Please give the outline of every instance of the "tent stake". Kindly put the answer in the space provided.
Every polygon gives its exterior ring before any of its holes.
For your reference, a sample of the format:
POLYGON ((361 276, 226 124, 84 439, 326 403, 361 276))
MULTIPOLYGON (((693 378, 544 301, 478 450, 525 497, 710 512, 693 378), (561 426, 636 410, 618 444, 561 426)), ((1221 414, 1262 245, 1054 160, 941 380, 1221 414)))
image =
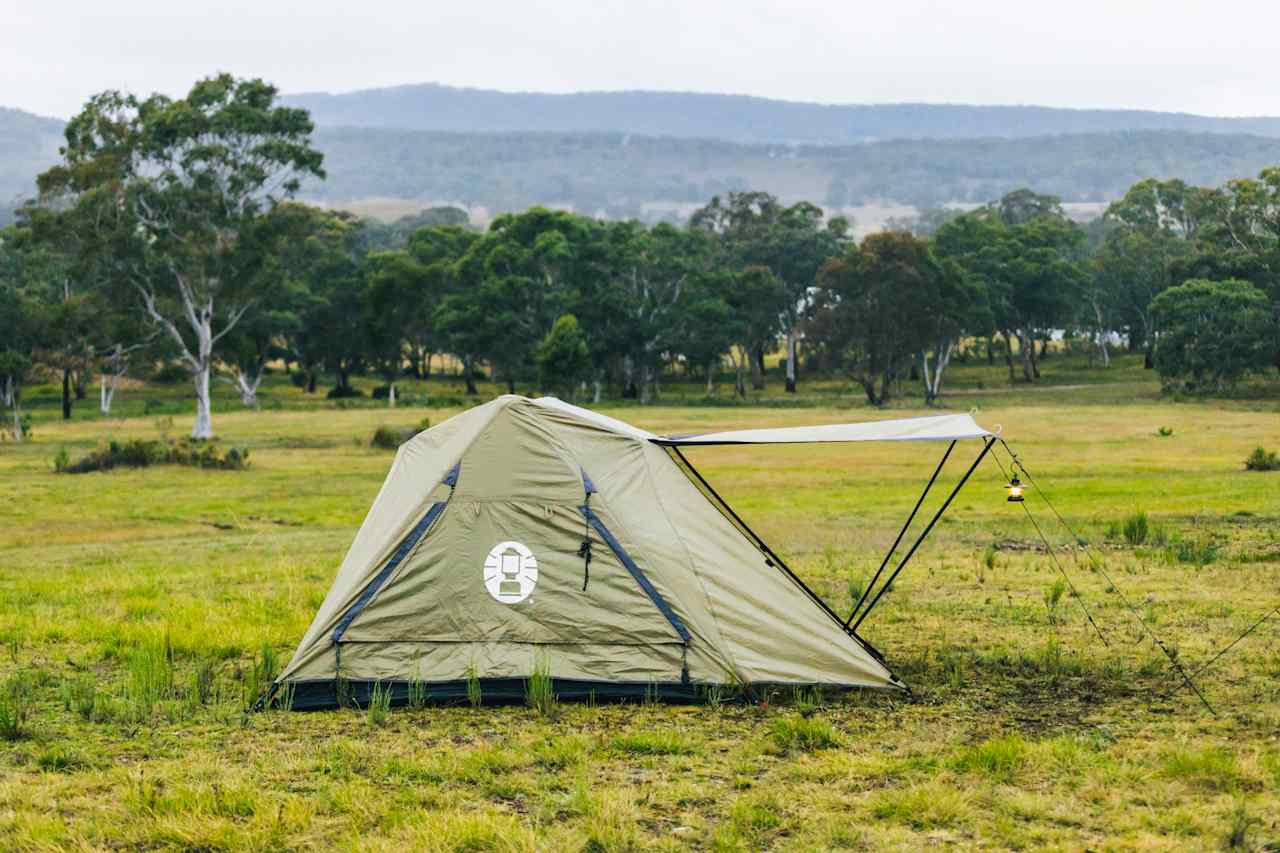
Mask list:
POLYGON ((911 548, 888 579, 881 587, 878 593, 862 613, 851 629, 855 632, 883 596, 889 589, 896 578, 903 569, 962 488, 979 464, 995 444, 996 438, 986 440, 982 450, 953 489, 943 504, 937 511, 924 530, 915 541, 911 548))
POLYGON ((870 592, 875 586, 917 514, 936 479, 949 457, 957 442, 953 440, 948 447, 892 545, 884 557, 879 567, 859 598, 844 625, 848 629, 870 592))

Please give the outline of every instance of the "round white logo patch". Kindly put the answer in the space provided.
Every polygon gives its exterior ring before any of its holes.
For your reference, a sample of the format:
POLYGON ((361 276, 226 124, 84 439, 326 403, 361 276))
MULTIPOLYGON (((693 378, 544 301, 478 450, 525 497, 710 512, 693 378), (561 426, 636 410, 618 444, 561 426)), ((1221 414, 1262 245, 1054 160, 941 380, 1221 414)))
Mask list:
POLYGON ((488 554, 484 564, 484 581, 486 589, 495 600, 508 605, 519 603, 532 594, 538 579, 537 561, 528 547, 516 541, 503 541, 494 546, 488 554))

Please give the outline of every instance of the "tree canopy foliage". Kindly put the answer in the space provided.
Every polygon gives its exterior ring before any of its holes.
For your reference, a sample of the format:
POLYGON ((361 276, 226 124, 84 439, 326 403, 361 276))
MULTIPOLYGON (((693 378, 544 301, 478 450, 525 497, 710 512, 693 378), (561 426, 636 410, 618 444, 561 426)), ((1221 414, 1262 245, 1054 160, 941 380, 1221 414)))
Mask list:
POLYGON ((918 382, 925 403, 936 403, 956 353, 1006 359, 1010 381, 1036 382, 1051 341, 1068 335, 1086 339, 1102 368, 1116 345, 1146 353, 1168 387, 1215 392, 1280 362, 1280 166, 1211 187, 1175 180, 1140 179, 1087 228, 1069 219, 1058 196, 1019 187, 967 212, 941 211, 911 230, 891 229, 854 241, 846 220, 759 190, 714 195, 683 224, 600 219, 539 207, 499 216, 479 231, 458 208, 432 208, 388 225, 296 201, 302 182, 323 177, 308 115, 278 103, 272 86, 224 75, 199 82, 182 100, 101 93, 69 125, 61 162, 40 177, 38 196, 0 238, 0 401, 11 411, 14 435, 22 434, 21 389, 38 378, 62 378, 65 417, 97 373, 104 414, 122 376, 180 363, 194 382, 198 437, 211 433, 208 386, 216 375, 234 384, 250 407, 267 365, 283 363, 309 393, 327 376, 332 398, 361 394, 351 377, 374 371, 391 406, 399 376, 430 377, 440 364, 458 365, 472 394, 482 372, 503 384, 599 400, 606 390, 646 403, 672 373, 713 385, 727 366, 737 395, 765 385, 765 357, 783 345, 787 391, 815 371, 844 375, 876 406, 902 395, 904 382, 918 382))

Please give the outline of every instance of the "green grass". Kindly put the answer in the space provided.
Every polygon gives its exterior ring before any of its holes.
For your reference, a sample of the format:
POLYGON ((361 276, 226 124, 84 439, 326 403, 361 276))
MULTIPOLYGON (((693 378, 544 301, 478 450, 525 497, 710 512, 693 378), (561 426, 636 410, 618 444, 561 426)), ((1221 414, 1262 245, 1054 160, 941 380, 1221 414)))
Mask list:
MULTIPOLYGON (((1165 401, 1138 362, 1122 357, 1108 376, 1056 355, 1046 362, 1043 388, 1009 388, 1002 364, 962 363, 949 381, 948 412, 978 407, 978 421, 997 426, 1099 561, 1054 524, 1035 488, 1026 497, 1081 597, 1075 599, 1019 506, 1006 503, 1001 470, 986 461, 861 630, 913 688, 913 694, 783 692, 740 703, 733 689, 695 706, 551 704, 540 680, 530 679, 529 708, 483 706, 477 681, 474 706, 387 708, 383 702, 323 713, 248 711, 294 650, 383 478, 391 457, 368 443, 379 424, 410 428, 427 413, 436 424, 459 410, 460 388, 450 382, 406 383, 395 415, 366 399, 339 407, 271 377, 260 413, 219 395, 214 425, 225 443, 251 448, 253 465, 241 472, 163 466, 59 477, 52 468, 61 447, 74 459, 107 441, 158 440, 190 426, 184 386, 121 391, 122 419, 98 419, 81 403, 72 422, 59 423, 51 389, 32 395, 35 440, 0 452, 0 849, 566 849, 1117 848, 1196 849, 1275 842, 1280 804, 1280 671, 1270 622, 1198 678, 1219 716, 1209 716, 1138 627, 1127 600, 1193 670, 1278 602, 1280 513, 1274 475, 1243 470, 1253 448, 1280 446, 1277 397, 1267 388, 1232 401, 1165 401), (1147 535, 1126 536, 1126 520, 1142 513, 1147 535), (1104 646, 1082 615, 1083 602, 1108 640, 1104 646)), ((936 445, 699 448, 687 455, 818 594, 846 613, 871 577, 943 450, 936 445)), ((614 405, 605 411, 659 432, 815 423, 923 413, 906 405, 884 413, 868 409, 843 382, 802 382, 800 400, 787 399, 773 378, 753 406, 700 400, 700 388, 663 385, 663 406, 614 405)), ((928 517, 977 449, 959 446, 921 512, 928 517)), ((425 705, 425 681, 410 691, 411 705, 425 705)))

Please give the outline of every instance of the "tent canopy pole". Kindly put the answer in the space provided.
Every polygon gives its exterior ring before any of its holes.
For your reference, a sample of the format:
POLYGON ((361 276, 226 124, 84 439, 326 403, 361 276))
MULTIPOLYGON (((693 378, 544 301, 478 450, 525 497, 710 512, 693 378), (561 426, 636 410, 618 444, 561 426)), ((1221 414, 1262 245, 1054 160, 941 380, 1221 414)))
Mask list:
POLYGON ((890 548, 885 555, 879 567, 855 604, 848 619, 843 623, 847 629, 862 606, 870 592, 875 586, 917 514, 920 508, 955 446, 957 440, 952 440, 904 524, 890 548))
POLYGON ((855 632, 886 592, 928 535, 982 460, 995 444, 997 438, 993 437, 986 441, 982 450, 953 489, 943 504, 937 511, 926 527, 917 538, 908 552, 859 617, 852 627, 855 632))

